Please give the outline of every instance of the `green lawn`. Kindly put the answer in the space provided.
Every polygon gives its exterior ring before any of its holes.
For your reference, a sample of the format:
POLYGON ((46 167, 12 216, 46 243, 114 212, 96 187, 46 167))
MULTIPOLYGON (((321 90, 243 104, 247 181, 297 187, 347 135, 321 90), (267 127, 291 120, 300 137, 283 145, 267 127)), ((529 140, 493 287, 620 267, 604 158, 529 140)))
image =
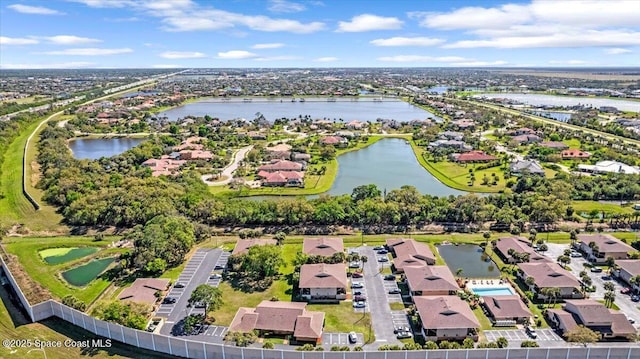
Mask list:
POLYGON ((324 332, 348 332, 353 331, 364 334, 365 343, 369 343, 375 341, 375 336, 371 327, 371 319, 369 313, 356 312, 353 310, 351 302, 342 302, 338 304, 309 304, 306 309, 313 311, 320 311, 325 313, 325 323, 324 332))
POLYGON ((610 214, 631 214, 635 212, 632 207, 628 206, 621 206, 617 204, 611 203, 601 203, 597 201, 572 201, 571 205, 574 209, 575 213, 579 214, 583 212, 587 214, 594 210, 596 210, 610 214))
POLYGON ((125 250, 116 248, 108 249, 104 248, 113 241, 118 240, 118 237, 107 237, 104 241, 94 242, 92 237, 31 237, 29 238, 10 238, 3 240, 3 245, 8 252, 17 256, 22 267, 31 278, 49 290, 55 297, 60 298, 71 294, 88 304, 94 301, 110 284, 107 280, 98 278, 82 288, 72 286, 62 279, 60 273, 81 263, 87 262, 96 256, 100 258, 112 256, 125 250), (48 265, 39 254, 41 250, 59 247, 74 247, 95 246, 103 248, 103 249, 97 253, 56 265, 48 265))
POLYGON ((390 302, 389 305, 391 310, 395 310, 396 311, 400 310, 404 310, 405 308, 404 304, 400 302, 390 302))
POLYGON ((566 144, 571 149, 579 149, 581 145, 580 141, 579 140, 574 138, 574 139, 563 140, 562 143, 566 144))
POLYGON ((493 329, 493 326, 490 320, 484 314, 480 306, 479 306, 475 309, 473 309, 473 312, 476 317, 480 323, 480 330, 489 330, 493 329))

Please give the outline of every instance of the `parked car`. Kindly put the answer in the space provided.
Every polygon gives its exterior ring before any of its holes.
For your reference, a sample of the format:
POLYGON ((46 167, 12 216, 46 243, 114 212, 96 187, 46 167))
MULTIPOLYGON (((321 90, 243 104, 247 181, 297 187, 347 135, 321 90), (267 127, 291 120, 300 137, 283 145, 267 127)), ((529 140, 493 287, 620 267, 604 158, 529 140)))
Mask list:
POLYGON ((157 326, 156 324, 150 324, 148 328, 147 329, 148 332, 154 332, 156 330, 157 326))
POLYGON ((183 288, 186 286, 182 283, 178 282, 179 283, 175 283, 174 288, 183 288))
POLYGON ((211 273, 210 279, 221 279, 222 277, 222 275, 218 273, 213 273, 212 275, 211 273))
POLYGON ((377 246, 373 247, 374 251, 375 249, 376 251, 386 249, 382 246, 377 246))
POLYGON ((389 252, 385 249, 382 249, 378 251, 378 254, 386 254, 389 252))
POLYGON ((635 294, 631 296, 631 300, 634 302, 638 302, 640 301, 640 297, 639 295, 635 295, 635 294))
POLYGON ((353 344, 355 344, 357 341, 357 336, 355 332, 350 332, 348 336, 349 342, 353 344))
POLYGON ((574 251, 570 253, 570 257, 575 258, 577 258, 582 257, 581 253, 574 251))
POLYGON ((627 320, 632 324, 636 323, 634 322, 636 321, 632 318, 627 316, 627 320))
POLYGON ((411 338, 413 337, 412 333, 403 331, 404 332, 398 332, 396 335, 397 339, 402 339, 411 338))
POLYGON ((388 262, 389 260, 385 255, 384 257, 380 257, 378 258, 378 262, 388 262))
POLYGON ((365 302, 364 301, 360 301, 358 302, 354 302, 353 305, 354 308, 365 308, 366 306, 365 302))
POLYGON ((354 297, 356 295, 362 295, 362 292, 360 291, 354 291, 353 293, 354 297))
POLYGON ((603 271, 602 268, 598 267, 594 267, 596 266, 593 267, 589 270, 594 273, 601 273, 603 271))
POLYGON ((529 326, 527 326, 526 329, 527 334, 532 338, 535 339, 537 338, 537 333, 535 329, 529 326))
POLYGON ((393 288, 388 291, 389 294, 400 294, 401 292, 402 291, 398 288, 393 288))
POLYGON ((168 297, 164 298, 164 299, 162 303, 165 304, 174 304, 176 302, 176 298, 172 297, 168 297))
POLYGON ((360 263, 358 262, 350 262, 349 267, 350 268, 360 268, 360 263))
POLYGON ((604 275, 600 278, 603 280, 608 281, 612 280, 612 277, 608 275, 604 275))
POLYGON ((354 295, 354 300, 358 302, 361 301, 366 301, 366 296, 362 295, 356 295, 355 297, 354 295))
POLYGON ((396 276, 392 274, 388 274, 390 275, 385 275, 384 278, 384 280, 396 280, 396 276))
POLYGON ((394 328, 394 334, 396 334, 400 332, 411 332, 411 329, 407 326, 399 326, 394 328))
POLYGON ((630 294, 631 290, 632 289, 628 287, 624 287, 620 289, 620 293, 623 294, 630 294))
POLYGON ((225 268, 221 265, 216 265, 214 268, 214 270, 221 270, 225 268))
POLYGON ((362 283, 356 282, 351 284, 351 288, 355 288, 358 289, 364 288, 364 287, 362 283))
POLYGON ((362 278, 363 276, 364 275, 360 272, 354 272, 353 274, 352 272, 352 277, 355 278, 362 278))

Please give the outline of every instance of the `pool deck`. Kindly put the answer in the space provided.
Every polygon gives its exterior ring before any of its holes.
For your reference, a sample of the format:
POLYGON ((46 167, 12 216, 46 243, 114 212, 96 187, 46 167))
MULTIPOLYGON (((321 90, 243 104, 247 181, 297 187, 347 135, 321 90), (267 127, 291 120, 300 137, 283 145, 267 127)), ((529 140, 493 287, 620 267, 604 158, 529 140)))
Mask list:
POLYGON ((515 295, 517 295, 517 291, 506 281, 498 279, 485 279, 483 280, 475 279, 467 281, 466 288, 472 291, 475 289, 501 289, 503 288, 508 289, 515 295))

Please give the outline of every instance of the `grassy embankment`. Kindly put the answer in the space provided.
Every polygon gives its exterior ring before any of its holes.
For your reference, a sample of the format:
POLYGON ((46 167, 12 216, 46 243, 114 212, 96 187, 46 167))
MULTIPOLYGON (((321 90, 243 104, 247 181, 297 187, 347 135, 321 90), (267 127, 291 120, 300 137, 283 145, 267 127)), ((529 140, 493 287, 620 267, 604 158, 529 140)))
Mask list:
POLYGON ((62 278, 61 273, 66 270, 87 262, 94 258, 101 258, 113 256, 125 250, 117 248, 106 248, 108 244, 119 239, 118 237, 107 237, 102 241, 94 241, 92 237, 11 237, 3 239, 3 245, 7 252, 16 255, 23 269, 31 278, 45 287, 56 297, 61 298, 67 295, 71 294, 89 305, 111 284, 107 280, 99 278, 91 282, 86 286, 81 288, 70 285, 62 278), (86 246, 93 246, 102 248, 97 253, 56 265, 47 264, 38 252, 42 250, 53 248, 76 247, 83 247, 86 246))

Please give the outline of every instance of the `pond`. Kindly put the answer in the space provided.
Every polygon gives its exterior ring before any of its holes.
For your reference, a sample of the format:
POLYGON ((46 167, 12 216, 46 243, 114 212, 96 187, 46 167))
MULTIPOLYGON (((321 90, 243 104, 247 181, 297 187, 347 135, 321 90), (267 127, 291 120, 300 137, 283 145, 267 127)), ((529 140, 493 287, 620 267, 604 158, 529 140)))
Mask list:
POLYGON ((571 117, 571 113, 564 112, 542 111, 532 111, 532 113, 539 116, 556 120, 564 123, 568 122, 571 117))
POLYGON ((83 265, 73 268, 62 273, 63 278, 70 284, 79 287, 85 286, 86 285, 97 278, 102 273, 107 269, 110 264, 114 262, 116 258, 112 257, 108 257, 110 258, 95 259, 83 265))
POLYGON ((337 176, 331 188, 326 194, 334 195, 351 194, 354 188, 361 185, 374 184, 382 191, 388 191, 399 188, 403 185, 415 186, 420 193, 440 196, 463 195, 467 193, 453 189, 443 184, 420 165, 411 147, 404 139, 388 138, 379 141, 363 149, 346 153, 338 157, 338 171, 337 176))
POLYGON ((47 264, 54 265, 60 264, 84 257, 91 254, 96 252, 100 249, 96 247, 68 247, 66 248, 52 248, 39 251, 40 256, 42 257, 47 264))
POLYGON ((455 274, 460 267, 463 271, 461 276, 471 278, 496 278, 500 277, 500 272, 495 263, 490 260, 486 261, 482 259, 483 252, 482 248, 476 245, 465 244, 459 245, 441 245, 437 246, 437 250, 446 263, 449 269, 455 274))
POLYGON ((136 146, 145 140, 144 138, 130 138, 83 138, 73 139, 68 142, 70 148, 75 159, 98 159, 102 157, 111 157, 122 153, 136 146))
POLYGON ((623 111, 640 112, 640 101, 632 101, 603 98, 580 97, 560 96, 546 95, 542 94, 512 93, 486 93, 476 95, 473 97, 503 98, 509 99, 535 106, 550 106, 567 107, 579 105, 590 106, 596 108, 603 106, 611 106, 623 111))
POLYGON ((354 120, 375 122, 377 118, 388 119, 394 119, 398 121, 407 121, 430 118, 440 123, 442 119, 427 111, 402 101, 391 99, 375 100, 370 98, 364 99, 336 99, 334 103, 325 98, 308 98, 303 102, 298 101, 294 102, 290 99, 264 99, 260 98, 245 102, 241 100, 226 101, 219 99, 207 99, 177 107, 158 114, 158 117, 166 117, 171 122, 187 116, 202 117, 206 115, 223 120, 230 120, 240 118, 251 120, 255 118, 257 113, 261 113, 268 121, 273 121, 278 118, 295 118, 308 115, 313 119, 343 120, 346 122, 354 120))

